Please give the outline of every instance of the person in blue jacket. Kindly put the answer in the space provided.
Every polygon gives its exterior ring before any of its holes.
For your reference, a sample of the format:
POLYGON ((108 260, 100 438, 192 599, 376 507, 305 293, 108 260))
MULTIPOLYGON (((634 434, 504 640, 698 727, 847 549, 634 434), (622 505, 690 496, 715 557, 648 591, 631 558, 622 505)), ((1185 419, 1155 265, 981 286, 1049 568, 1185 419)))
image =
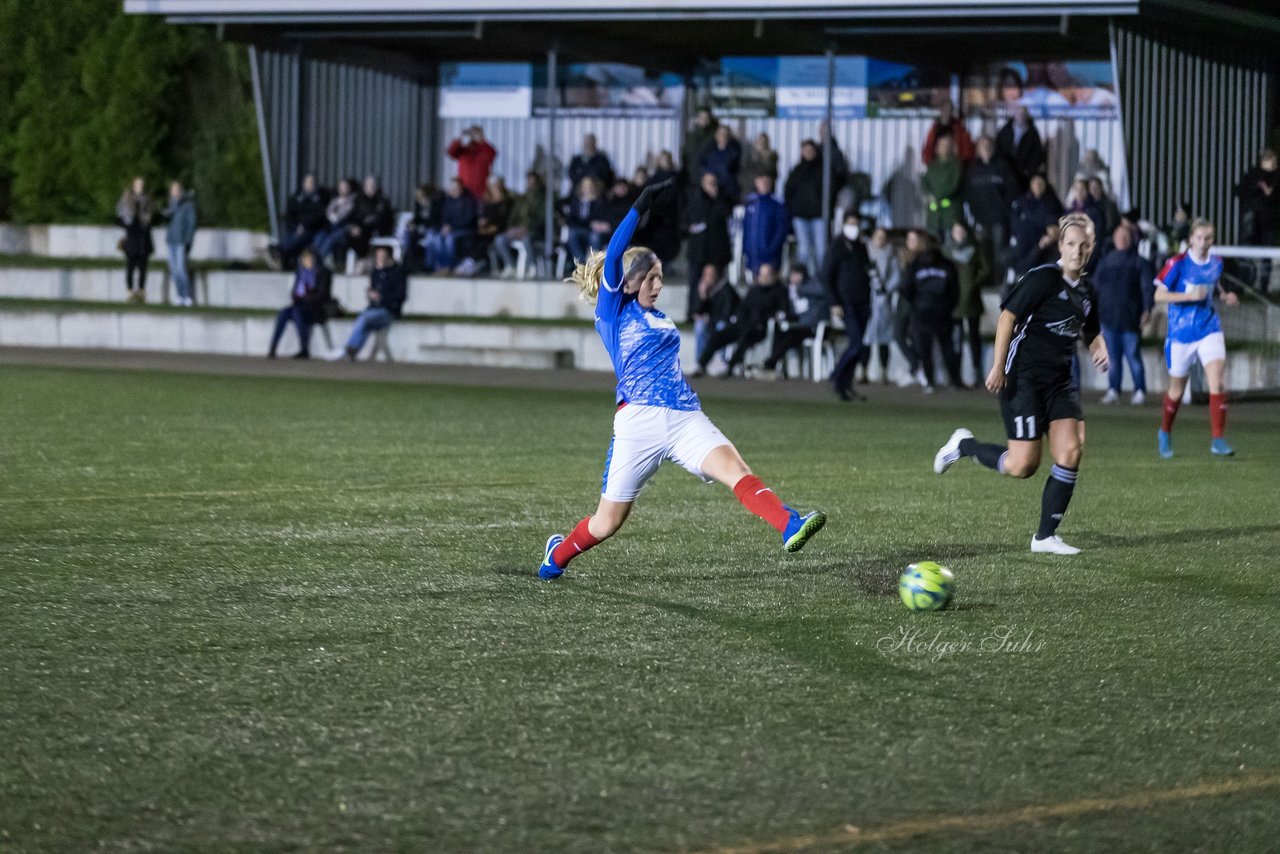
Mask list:
POLYGON ((646 187, 612 237, 604 254, 592 252, 585 263, 577 264, 571 278, 586 299, 596 300, 595 325, 618 376, 613 438, 606 459, 599 503, 596 512, 581 520, 567 537, 555 533, 547 539, 538 577, 548 581, 560 577, 571 560, 616 533, 628 517, 640 491, 664 460, 670 459, 706 482, 718 481, 733 490, 740 503, 780 532, 784 551, 797 552, 827 521, 821 510, 803 514, 785 505, 756 477, 724 434, 703 414, 699 399, 687 382, 680 363, 681 335, 674 322, 654 306, 663 286, 663 265, 651 248, 629 245, 640 219, 660 197, 674 188, 674 179, 646 187))
POLYGON ((1100 402, 1111 405, 1119 399, 1123 378, 1124 362, 1128 363, 1134 387, 1131 403, 1138 406, 1145 402, 1146 382, 1140 347, 1141 333, 1154 304, 1154 270, 1151 263, 1138 254, 1130 229, 1126 226, 1118 226, 1112 236, 1112 250, 1101 259, 1093 275, 1101 330, 1107 348, 1110 364, 1108 390, 1100 402))
POLYGON ((781 266, 782 251, 790 229, 790 222, 786 208, 774 194, 774 179, 768 175, 757 175, 754 180, 754 191, 747 199, 743 224, 743 253, 745 265, 754 277, 761 266, 766 264, 778 270, 781 266))

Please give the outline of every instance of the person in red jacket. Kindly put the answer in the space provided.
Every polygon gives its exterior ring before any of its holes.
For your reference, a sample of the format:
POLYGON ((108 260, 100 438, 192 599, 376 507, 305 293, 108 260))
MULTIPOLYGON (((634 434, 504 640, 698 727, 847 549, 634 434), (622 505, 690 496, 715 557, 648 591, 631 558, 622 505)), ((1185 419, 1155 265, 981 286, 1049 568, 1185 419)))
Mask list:
POLYGON ((485 193, 492 165, 497 156, 496 150, 484 139, 483 130, 479 125, 473 125, 463 131, 460 137, 453 140, 447 150, 448 156, 458 162, 458 178, 469 193, 478 199, 482 198, 485 193))
POLYGON ((955 153, 965 165, 975 157, 975 145, 962 120, 954 115, 954 108, 950 101, 942 102, 938 116, 931 126, 922 148, 922 161, 927 166, 934 160, 937 138, 942 135, 950 135, 955 143, 955 153))

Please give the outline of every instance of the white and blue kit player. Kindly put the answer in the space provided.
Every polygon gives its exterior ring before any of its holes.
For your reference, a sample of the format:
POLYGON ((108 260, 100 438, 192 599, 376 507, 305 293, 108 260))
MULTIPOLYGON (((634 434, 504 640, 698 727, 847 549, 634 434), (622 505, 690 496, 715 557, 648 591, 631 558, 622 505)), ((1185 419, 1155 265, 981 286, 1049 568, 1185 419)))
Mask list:
POLYGON ((1221 323, 1214 306, 1214 300, 1220 293, 1227 306, 1238 303, 1236 295, 1222 289, 1223 260, 1209 253, 1214 240, 1214 226, 1204 219, 1192 222, 1187 251, 1170 258, 1155 281, 1155 302, 1168 305, 1168 327, 1164 354, 1171 381, 1164 400, 1161 426, 1157 436, 1158 453, 1166 459, 1173 456, 1171 432, 1192 365, 1198 359, 1203 366, 1209 390, 1209 403, 1212 437, 1209 451, 1216 456, 1230 456, 1235 452, 1224 436, 1227 404, 1224 384, 1226 349, 1221 323))
POLYGON ((702 412, 700 401, 686 380, 680 362, 681 336, 673 321, 654 306, 663 286, 663 264, 649 248, 628 246, 638 225, 658 195, 672 191, 673 180, 646 188, 612 237, 605 253, 593 253, 586 263, 576 265, 572 279, 587 299, 596 299, 595 324, 618 377, 613 438, 606 457, 600 500, 595 513, 581 520, 567 537, 555 533, 547 541, 538 575, 546 581, 560 577, 570 560, 618 532, 645 484, 664 460, 671 460, 706 482, 719 482, 731 488, 745 507, 779 530, 785 551, 797 552, 827 521, 821 510, 803 514, 786 506, 751 471, 733 445, 702 412))

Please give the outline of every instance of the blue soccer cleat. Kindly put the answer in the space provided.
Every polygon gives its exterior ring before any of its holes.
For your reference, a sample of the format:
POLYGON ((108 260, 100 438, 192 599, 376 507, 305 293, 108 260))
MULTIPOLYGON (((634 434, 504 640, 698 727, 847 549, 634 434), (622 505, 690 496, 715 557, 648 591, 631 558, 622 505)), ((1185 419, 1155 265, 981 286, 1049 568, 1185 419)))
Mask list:
POLYGON ((825 524, 827 518, 825 513, 821 511, 812 511, 802 516, 796 511, 789 508, 790 518, 782 536, 783 547, 785 551, 792 553, 800 551, 804 546, 825 524))
POLYGON ((1212 440, 1210 449, 1212 454, 1218 456, 1231 456, 1235 453, 1233 447, 1223 438, 1216 438, 1212 440))
POLYGON ((1170 434, 1166 431, 1160 429, 1157 433, 1159 455, 1165 459, 1173 458, 1174 454, 1171 444, 1170 434))
POLYGON ((538 570, 538 574, 541 579, 548 581, 556 579, 563 574, 563 569, 556 565, 552 557, 553 551, 564 541, 565 537, 559 534, 552 534, 546 543, 544 559, 538 570))

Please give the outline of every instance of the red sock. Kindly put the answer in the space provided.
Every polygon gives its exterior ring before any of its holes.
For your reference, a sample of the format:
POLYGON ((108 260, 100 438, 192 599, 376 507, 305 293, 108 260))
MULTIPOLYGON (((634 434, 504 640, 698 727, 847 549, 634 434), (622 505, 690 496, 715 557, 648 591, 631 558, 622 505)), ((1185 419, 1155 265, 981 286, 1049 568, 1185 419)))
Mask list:
POLYGON ((1216 439, 1224 436, 1227 407, 1226 394, 1214 394, 1210 393, 1209 402, 1211 419, 1212 437, 1216 439))
POLYGON ((570 534, 552 553, 552 558, 558 568, 564 569, 573 558, 599 544, 599 540, 592 536, 588 528, 590 516, 580 521, 570 534))
POLYGON ((789 512, 771 489, 767 487, 755 475, 747 475, 740 479, 734 487, 734 495, 749 511, 758 516, 780 532, 784 531, 790 517, 789 512))
POLYGON ((1161 430, 1167 433, 1171 431, 1181 402, 1180 398, 1171 398, 1166 394, 1164 397, 1163 413, 1161 430))

